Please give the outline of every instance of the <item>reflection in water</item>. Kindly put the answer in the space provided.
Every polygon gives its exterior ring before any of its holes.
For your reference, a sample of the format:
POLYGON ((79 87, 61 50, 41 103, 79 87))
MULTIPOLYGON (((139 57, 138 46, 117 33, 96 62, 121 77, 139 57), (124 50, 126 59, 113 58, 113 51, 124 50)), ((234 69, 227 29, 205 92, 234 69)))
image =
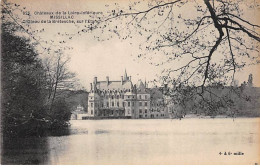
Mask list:
POLYGON ((43 164, 47 162, 48 162, 49 158, 48 142, 47 138, 29 137, 31 138, 13 138, 5 139, 3 143, 4 143, 2 153, 2 159, 1 164, 32 164, 34 165, 39 164, 43 164))
POLYGON ((3 148, 2 153, 1 164, 11 164, 28 165, 32 165, 47 164, 49 161, 50 150, 49 147, 49 138, 57 136, 65 136, 75 134, 77 134, 77 131, 72 129, 63 129, 65 130, 54 131, 46 133, 47 135, 43 137, 35 137, 37 136, 32 137, 14 138, 16 137, 8 138, 4 138, 3 141, 3 148))
POLYGON ((97 130, 96 129, 95 134, 105 134, 110 132, 106 130, 105 130, 97 130))
POLYGON ((77 120, 71 121, 72 126, 69 130, 61 132, 57 132, 47 137, 41 138, 35 138, 11 139, 6 142, 2 158, 2 164, 233 164, 252 164, 256 163, 259 156, 259 147, 258 143, 259 135, 259 119, 252 118, 250 119, 236 119, 234 123, 231 119, 193 119, 175 120, 165 119, 135 120, 77 120), (233 156, 235 155, 225 156, 219 155, 220 152, 238 152, 244 152, 245 156, 233 156))

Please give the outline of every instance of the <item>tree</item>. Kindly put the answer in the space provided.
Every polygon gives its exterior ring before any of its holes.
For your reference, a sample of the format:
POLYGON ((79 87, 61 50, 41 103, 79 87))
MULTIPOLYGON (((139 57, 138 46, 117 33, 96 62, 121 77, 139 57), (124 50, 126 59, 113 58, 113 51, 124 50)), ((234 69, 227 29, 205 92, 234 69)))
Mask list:
MULTIPOLYGON (((148 2, 136 1, 129 3, 128 8, 121 7, 119 3, 115 3, 113 10, 108 11, 109 15, 99 19, 83 28, 81 32, 92 32, 96 31, 107 32, 95 37, 108 40, 114 36, 124 40, 135 38, 140 42, 140 53, 138 57, 154 60, 153 64, 158 67, 169 63, 183 62, 182 66, 165 69, 164 72, 172 82, 176 77, 175 81, 179 83, 186 83, 200 85, 203 89, 206 84, 221 82, 224 84, 230 84, 226 80, 233 80, 236 71, 246 66, 259 61, 258 52, 260 38, 258 32, 260 27, 243 18, 243 14, 248 9, 256 8, 258 4, 248 6, 246 1, 241 0, 237 1, 233 1, 229 0, 225 1, 221 0, 187 1, 176 0, 174 1, 152 1, 148 2), (162 58, 155 59, 160 56, 162 58)), ((113 8, 110 5, 109 9, 113 8)))
POLYGON ((67 102, 63 99, 61 98, 54 101, 56 102, 53 102, 52 112, 52 114, 51 115, 53 120, 53 124, 51 125, 51 129, 56 129, 60 127, 62 128, 63 127, 69 125, 65 122, 62 121, 69 121, 70 119, 71 113, 70 109, 71 110, 67 104, 67 102))
POLYGON ((4 135, 9 134, 16 134, 17 128, 21 127, 21 124, 25 123, 33 116, 43 116, 44 114, 43 106, 44 102, 43 102, 45 94, 44 93, 45 80, 44 79, 44 70, 40 60, 37 56, 37 52, 33 48, 28 39, 15 35, 15 30, 20 29, 11 22, 3 22, 1 26, 2 33, 1 36, 2 43, 1 44, 1 59, 2 65, 1 69, 2 93, 2 119, 3 123, 4 135))
POLYGON ((46 73, 46 78, 47 84, 46 88, 48 92, 47 101, 47 103, 49 107, 49 111, 53 110, 52 109, 53 104, 57 96, 57 91, 60 90, 70 89, 74 88, 77 83, 77 79, 75 77, 75 73, 70 72, 67 67, 67 65, 69 61, 69 57, 65 57, 61 51, 58 51, 55 56, 44 58, 43 63, 46 73))
POLYGON ((69 57, 65 57, 61 51, 52 49, 53 53, 58 53, 54 56, 50 54, 50 47, 43 47, 39 40, 33 32, 36 32, 30 26, 21 24, 21 19, 12 12, 17 10, 22 11, 20 5, 9 3, 3 1, 2 5, 1 28, 1 61, 2 65, 1 69, 2 93, 2 118, 4 136, 12 136, 41 135, 44 131, 55 128, 60 128, 69 124, 67 122, 70 117, 70 113, 66 104, 62 99, 56 99, 58 89, 67 88, 74 85, 73 81, 68 81, 76 76, 67 69, 67 62, 69 61, 69 57), (43 54, 49 54, 49 59, 43 59, 43 54), (38 47, 42 49, 48 52, 40 52, 38 47), (45 64, 47 60, 49 64, 45 64))

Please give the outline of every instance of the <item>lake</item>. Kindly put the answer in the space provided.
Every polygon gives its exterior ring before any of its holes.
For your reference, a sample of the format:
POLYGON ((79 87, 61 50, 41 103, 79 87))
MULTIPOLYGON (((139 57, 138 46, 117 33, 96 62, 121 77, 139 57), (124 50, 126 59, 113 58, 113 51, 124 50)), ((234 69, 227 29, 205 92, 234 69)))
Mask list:
POLYGON ((36 137, 15 139, 11 139, 2 154, 2 164, 252 164, 259 163, 260 154, 259 137, 260 122, 259 118, 238 118, 234 120, 230 118, 201 119, 197 118, 186 118, 181 120, 161 119, 140 119, 136 120, 132 119, 96 120, 72 120, 70 128, 67 133, 62 133, 52 136, 41 138, 36 137))

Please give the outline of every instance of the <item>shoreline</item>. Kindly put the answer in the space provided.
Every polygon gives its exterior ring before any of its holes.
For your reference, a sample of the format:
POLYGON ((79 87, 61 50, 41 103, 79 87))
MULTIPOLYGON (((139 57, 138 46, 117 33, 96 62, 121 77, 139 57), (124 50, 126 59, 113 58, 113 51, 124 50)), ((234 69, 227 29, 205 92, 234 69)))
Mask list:
POLYGON ((230 119, 247 118, 260 118, 260 116, 237 116, 233 117, 225 115, 209 116, 202 115, 188 114, 181 118, 176 118, 178 117, 172 118, 171 117, 165 118, 97 118, 93 117, 95 118, 78 119, 73 119, 69 121, 80 120, 123 120, 121 119, 126 120, 143 120, 160 119, 169 119, 174 120, 174 119, 178 120, 189 119, 197 119, 195 118, 200 119, 230 119))
MULTIPOLYGON (((213 116, 201 115, 191 114, 187 114, 189 115, 185 115, 182 119, 189 118, 195 118, 204 119, 208 119, 212 118, 210 119, 219 118, 231 118, 229 119, 236 118, 260 118, 260 116, 234 116, 234 117, 226 115, 219 115, 213 116)), ((177 118, 171 118, 174 119, 179 119, 177 118)))

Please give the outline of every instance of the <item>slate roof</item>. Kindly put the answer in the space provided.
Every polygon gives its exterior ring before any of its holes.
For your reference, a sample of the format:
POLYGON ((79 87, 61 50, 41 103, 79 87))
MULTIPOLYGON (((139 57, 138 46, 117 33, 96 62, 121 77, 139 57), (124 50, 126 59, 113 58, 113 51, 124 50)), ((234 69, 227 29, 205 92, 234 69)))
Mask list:
POLYGON ((109 84, 107 84, 107 81, 98 81, 96 85, 97 89, 102 90, 100 91, 105 90, 123 90, 132 89, 132 82, 129 80, 125 81, 124 80, 122 85, 121 81, 109 81, 109 84))

